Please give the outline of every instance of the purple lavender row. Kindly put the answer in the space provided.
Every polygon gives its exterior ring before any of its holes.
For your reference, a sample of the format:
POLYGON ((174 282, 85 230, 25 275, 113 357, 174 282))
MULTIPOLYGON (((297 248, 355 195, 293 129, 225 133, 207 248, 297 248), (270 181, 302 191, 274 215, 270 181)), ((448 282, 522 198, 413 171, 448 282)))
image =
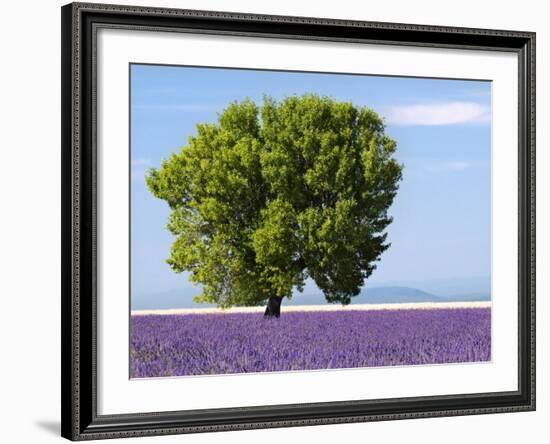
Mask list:
POLYGON ((131 378, 151 377, 346 368, 488 361, 491 356, 491 314, 488 308, 457 309, 311 312, 287 312, 279 319, 266 319, 259 313, 161 315, 133 316, 131 322, 131 378))

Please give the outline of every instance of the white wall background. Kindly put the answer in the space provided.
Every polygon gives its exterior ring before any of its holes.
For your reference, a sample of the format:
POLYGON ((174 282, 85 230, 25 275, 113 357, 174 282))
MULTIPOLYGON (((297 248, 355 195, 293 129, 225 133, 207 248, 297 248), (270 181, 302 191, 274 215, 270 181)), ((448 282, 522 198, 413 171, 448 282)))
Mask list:
MULTIPOLYGON (((0 293, 4 310, 0 311, 0 434, 4 443, 45 443, 59 441, 60 379, 60 71, 60 6, 65 2, 53 0, 16 2, 3 2, 0 47, 0 203, 0 293)), ((550 183, 543 173, 550 173, 549 156, 544 153, 546 111, 550 98, 544 75, 550 52, 549 14, 543 1, 494 1, 463 0, 452 2, 421 0, 396 0, 360 2, 356 0, 272 0, 261 2, 250 0, 193 0, 133 1, 115 0, 119 3, 288 15, 299 15, 381 21, 536 31, 537 36, 538 212, 537 218, 538 254, 537 270, 538 314, 538 407, 537 412, 310 427, 134 439, 125 442, 241 443, 330 442, 440 443, 515 442, 526 440, 532 443, 544 443, 550 417, 550 385, 545 383, 547 357, 543 353, 550 331, 543 321, 549 316, 550 304, 544 302, 546 283, 544 258, 550 249, 549 236, 544 233, 544 225, 549 219, 550 204, 544 202, 550 183)))

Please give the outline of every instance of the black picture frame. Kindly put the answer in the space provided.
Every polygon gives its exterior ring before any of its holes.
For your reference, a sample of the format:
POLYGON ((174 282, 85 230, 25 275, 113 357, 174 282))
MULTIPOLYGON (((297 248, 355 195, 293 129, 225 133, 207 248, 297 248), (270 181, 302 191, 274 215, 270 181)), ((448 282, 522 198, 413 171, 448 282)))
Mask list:
POLYGON ((62 140, 62 328, 62 436, 71 440, 79 440, 326 424, 535 410, 535 33, 526 32, 294 17, 78 3, 62 6, 61 64, 62 140), (96 141, 95 40, 98 27, 192 32, 362 43, 369 43, 512 52, 517 54, 519 69, 519 135, 518 144, 519 172, 518 195, 519 200, 518 315, 518 391, 356 401, 347 401, 284 405, 108 415, 97 415, 96 344, 96 190, 96 141))

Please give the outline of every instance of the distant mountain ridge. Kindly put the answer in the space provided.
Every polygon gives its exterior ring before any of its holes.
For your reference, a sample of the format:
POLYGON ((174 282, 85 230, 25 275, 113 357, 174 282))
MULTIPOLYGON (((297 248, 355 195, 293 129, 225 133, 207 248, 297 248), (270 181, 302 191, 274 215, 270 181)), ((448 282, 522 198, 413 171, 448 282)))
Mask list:
POLYGON ((491 293, 491 280, 490 276, 471 276, 467 277, 460 277, 429 280, 412 280, 385 282, 380 284, 376 284, 371 283, 372 287, 386 287, 391 286, 417 288, 425 292, 445 298, 468 295, 475 295, 488 297, 491 293))
POLYGON ((192 298, 195 294, 200 294, 200 290, 191 287, 171 290, 152 294, 142 294, 132 295, 131 302, 131 310, 156 309, 187 308, 200 308, 215 307, 215 304, 199 304, 194 302, 192 298))
POLYGON ((388 303, 411 302, 436 302, 446 300, 443 298, 415 288, 395 286, 389 286, 387 287, 375 287, 364 289, 362 290, 361 294, 354 298, 354 302, 359 303, 388 303))
MULTIPOLYGON (((445 299, 415 288, 392 286, 386 287, 375 287, 362 289, 361 293, 351 299, 351 304, 366 304, 416 302, 431 302, 444 301, 445 299)), ((317 305, 326 303, 324 295, 320 293, 315 294, 301 295, 295 295, 290 300, 283 302, 289 305, 317 305)))
MULTIPOLYGON (((413 287, 393 285, 386 286, 376 286, 363 288, 360 294, 352 298, 351 304, 407 303, 420 302, 454 302, 487 301, 491 300, 490 292, 480 291, 467 292, 442 296, 413 287)), ((185 288, 160 293, 132 296, 131 310, 150 309, 187 308, 199 308, 214 307, 214 304, 197 304, 192 300, 192 296, 199 293, 201 289, 193 288, 185 288)), ((327 304, 323 294, 319 293, 295 294, 291 299, 283 301, 283 305, 310 305, 327 304)))

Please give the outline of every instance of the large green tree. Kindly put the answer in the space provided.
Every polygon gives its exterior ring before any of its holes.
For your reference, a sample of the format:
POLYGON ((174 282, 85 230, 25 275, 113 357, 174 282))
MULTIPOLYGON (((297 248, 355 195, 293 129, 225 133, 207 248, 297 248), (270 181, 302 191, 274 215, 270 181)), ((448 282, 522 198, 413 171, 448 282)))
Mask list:
POLYGON ((279 315, 281 299, 291 296, 293 287, 303 290, 305 278, 311 277, 324 294, 327 301, 348 304, 375 268, 380 256, 387 248, 385 229, 391 221, 388 210, 396 194, 403 168, 393 157, 397 144, 384 133, 384 123, 374 110, 312 94, 276 100, 266 97, 260 107, 251 100, 231 103, 218 117, 218 122, 195 125, 197 132, 179 152, 162 161, 160 168, 149 170, 146 177, 147 186, 155 196, 166 201, 172 210, 166 227, 175 237, 167 262, 175 272, 190 271, 190 281, 202 284, 203 292, 195 301, 215 303, 222 307, 267 304, 266 315, 279 315))

